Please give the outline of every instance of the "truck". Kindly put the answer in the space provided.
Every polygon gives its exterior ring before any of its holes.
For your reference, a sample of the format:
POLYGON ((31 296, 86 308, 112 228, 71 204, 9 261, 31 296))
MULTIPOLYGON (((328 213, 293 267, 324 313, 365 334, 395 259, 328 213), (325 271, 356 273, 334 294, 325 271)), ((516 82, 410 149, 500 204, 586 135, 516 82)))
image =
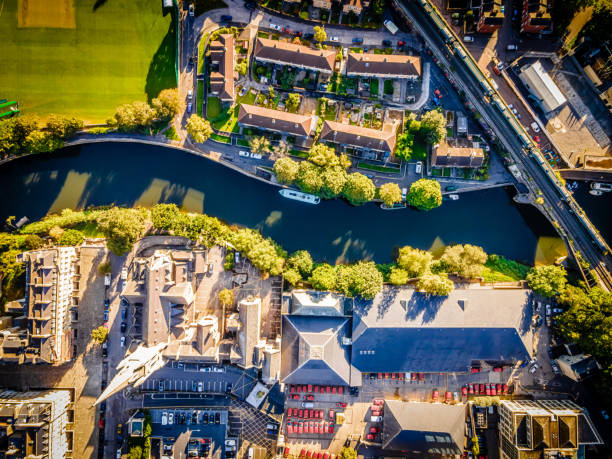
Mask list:
POLYGON ((391 20, 385 20, 384 22, 384 26, 394 35, 396 34, 399 29, 398 28, 391 20))

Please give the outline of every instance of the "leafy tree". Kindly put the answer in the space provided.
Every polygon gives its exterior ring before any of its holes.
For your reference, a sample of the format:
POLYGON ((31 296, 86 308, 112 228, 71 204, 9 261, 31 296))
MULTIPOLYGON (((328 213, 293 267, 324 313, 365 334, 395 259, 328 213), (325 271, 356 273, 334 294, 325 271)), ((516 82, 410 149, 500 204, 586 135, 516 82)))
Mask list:
POLYGON ((192 114, 187 121, 186 126, 187 133, 189 134, 196 143, 202 143, 206 141, 210 136, 214 132, 208 121, 204 119, 200 116, 196 114, 192 114))
POLYGON ((183 103, 179 93, 178 88, 173 88, 171 89, 165 89, 160 92, 157 97, 152 100, 152 106, 157 117, 163 119, 171 119, 182 111, 183 103))
POLYGON ((227 307, 233 305, 234 301, 234 294, 232 290, 225 288, 219 292, 218 297, 221 304, 227 307))
POLYGON ((68 117, 56 115, 51 115, 46 124, 46 131, 57 138, 66 139, 73 137, 78 131, 82 129, 84 125, 83 121, 73 117, 68 117))
POLYGON ((433 257, 430 252, 410 247, 411 246, 405 246, 401 248, 400 247, 397 262, 399 267, 406 271, 407 275, 412 278, 421 276, 427 272, 433 257))
POLYGON ((98 267, 98 275, 103 276, 107 274, 111 274, 112 270, 112 266, 110 262, 103 262, 105 263, 101 263, 98 267))
POLYGON ((20 154, 27 151, 29 146, 27 140, 30 135, 38 129, 38 118, 32 115, 25 115, 23 116, 13 117, 7 120, 0 122, 0 153, 5 154, 20 154))
POLYGON ((91 336, 93 340, 99 344, 103 344, 106 340, 108 336, 109 332, 109 330, 103 326, 99 326, 91 331, 91 336))
POLYGON ((41 237, 37 235, 33 234, 30 234, 26 236, 24 241, 24 245, 27 250, 36 250, 40 248, 44 245, 44 243, 41 237))
POLYGON ((440 259, 448 271, 469 279, 480 276, 482 269, 488 258, 487 255, 481 247, 468 244, 464 245, 458 245, 446 246, 444 253, 440 259))
POLYGON ((423 210, 430 210, 440 206, 442 202, 442 196, 440 184, 436 180, 424 179, 419 179, 411 185, 407 198, 407 202, 418 209, 423 210))
POLYGON ((355 449, 348 447, 343 447, 339 455, 341 459, 357 459, 357 453, 355 449))
POLYGON ((354 172, 348 175, 342 194, 352 205, 359 205, 372 200, 376 194, 376 188, 370 179, 364 175, 358 172, 354 172))
POLYGON ((276 178, 279 183, 292 184, 296 179, 298 175, 299 167, 299 163, 287 157, 281 157, 275 161, 273 168, 276 178))
POLYGON ((421 127, 421 121, 417 120, 416 118, 416 114, 414 113, 410 113, 405 124, 405 126, 407 130, 410 134, 416 134, 420 133, 421 127))
POLYGON ((321 193, 324 198, 330 199, 339 195, 343 191, 347 178, 347 172, 340 166, 335 166, 325 169, 321 174, 323 182, 321 190, 321 193))
POLYGON ((353 267, 350 265, 339 265, 335 267, 336 269, 336 284, 335 289, 342 293, 346 296, 354 296, 352 292, 352 288, 354 283, 354 276, 353 267))
POLYGON ((378 17, 381 18, 384 12, 384 0, 373 0, 371 8, 373 13, 378 17))
POLYGON ((302 161, 299 165, 296 183, 300 189, 308 193, 317 193, 321 190, 323 183, 321 172, 321 168, 307 161, 302 161))
POLYGON ((62 246, 76 246, 81 244, 84 240, 84 236, 82 232, 78 230, 74 229, 68 229, 63 232, 57 243, 62 246))
POLYGON ((306 278, 312 273, 313 267, 313 260, 309 252, 305 250, 298 250, 291 255, 287 260, 287 265, 289 268, 297 270, 301 275, 306 278))
POLYGON ((300 104, 300 98, 299 94, 295 93, 290 93, 292 94, 289 94, 285 103, 285 105, 288 111, 293 113, 297 112, 297 110, 300 104))
POLYGON ((365 299, 371 299, 382 291, 383 283, 383 275, 377 268, 375 263, 371 261, 361 261, 352 266, 353 270, 353 277, 352 292, 356 295, 360 296, 365 299))
POLYGON ((239 74, 239 75, 244 76, 247 74, 248 70, 248 64, 246 60, 243 60, 236 65, 236 69, 239 74))
POLYGON ((436 144, 442 141, 446 136, 446 120, 443 114, 437 110, 433 110, 424 114, 421 119, 421 133, 424 134, 429 143, 436 144))
POLYGON ((336 285, 336 272, 335 268, 328 264, 322 264, 317 267, 313 270, 310 278, 310 282, 315 289, 325 291, 334 289, 336 285))
POLYGON ((325 30, 323 26, 315 26, 314 29, 314 40, 319 42, 323 42, 327 40, 327 35, 325 30))
POLYGON ((27 151, 35 153, 46 153, 54 151, 63 147, 64 143, 62 139, 46 132, 37 130, 30 133, 26 139, 25 147, 27 151))
POLYGON ((545 297, 551 297, 560 293, 564 290, 567 281, 566 276, 566 271, 562 266, 547 265, 545 266, 538 266, 531 269, 528 273, 526 279, 531 289, 536 293, 545 297))
POLYGON ((199 237, 200 242, 209 248, 219 243, 227 233, 228 229, 218 218, 205 215, 200 215, 194 219, 200 224, 199 237))
POLYGON ((426 273, 417 281, 416 288, 420 291, 437 296, 446 296, 452 292, 454 285, 445 273, 437 274, 426 273))
POLYGON ((409 132, 405 132, 398 135, 397 140, 396 147, 394 153, 396 157, 407 161, 411 159, 412 152, 414 141, 414 135, 409 132))
POLYGON ((289 269, 285 269, 283 272, 283 278, 293 286, 294 286, 299 282, 302 280, 302 276, 301 276, 299 271, 295 269, 291 268, 289 269))
POLYGON ((155 117, 155 112, 153 108, 145 102, 137 101, 130 104, 126 104, 119 106, 111 119, 107 121, 108 125, 116 127, 119 131, 130 132, 140 130, 150 126, 155 117))
POLYGON ((346 170, 352 165, 352 163, 349 157, 345 154, 341 154, 340 156, 339 154, 339 161, 340 167, 341 167, 346 170))
POLYGON ((227 232, 225 235, 226 239, 239 251, 252 262, 254 266, 264 274, 277 275, 281 274, 285 263, 286 252, 272 240, 269 238, 265 238, 257 231, 247 228, 243 228, 234 232, 227 232))
POLYGON ((392 206, 396 203, 402 202, 402 193, 400 188, 397 184, 392 182, 389 182, 382 185, 379 190, 379 195, 384 204, 388 206, 392 206))
POLYGON ((273 156, 276 158, 281 158, 286 156, 289 155, 291 148, 288 142, 284 141, 286 140, 281 140, 277 145, 272 148, 273 156))
POLYGON ((318 166, 325 168, 332 167, 339 165, 339 158, 336 154, 335 149, 325 144, 321 143, 314 143, 311 148, 308 155, 308 160, 312 162, 318 166))
POLYGON ((248 139, 249 147, 253 153, 264 155, 270 153, 270 142, 264 135, 259 137, 251 137, 248 139))
POLYGON ((271 85, 269 85, 268 90, 268 98, 270 99, 274 99, 276 95, 276 93, 274 87, 271 85))
POLYGON ((169 230, 172 228, 176 221, 180 212, 178 208, 175 204, 169 204, 161 203, 153 206, 151 210, 151 219, 153 224, 155 228, 163 230, 169 230))
POLYGON ((395 285, 402 285, 406 284, 409 278, 407 271, 401 268, 397 267, 392 267, 389 277, 389 282, 395 285))
POLYGON ((139 239, 143 232, 145 225, 145 221, 142 213, 135 209, 128 209, 113 207, 100 214, 97 218, 97 222, 100 229, 105 235, 107 239, 107 244, 111 251, 119 256, 131 250, 134 242, 139 239))
POLYGON ((142 459, 143 455, 142 447, 138 445, 135 445, 130 447, 128 454, 128 459, 142 459))
POLYGON ((49 231, 49 236, 56 241, 60 239, 63 234, 64 230, 61 227, 57 226, 53 226, 49 231))

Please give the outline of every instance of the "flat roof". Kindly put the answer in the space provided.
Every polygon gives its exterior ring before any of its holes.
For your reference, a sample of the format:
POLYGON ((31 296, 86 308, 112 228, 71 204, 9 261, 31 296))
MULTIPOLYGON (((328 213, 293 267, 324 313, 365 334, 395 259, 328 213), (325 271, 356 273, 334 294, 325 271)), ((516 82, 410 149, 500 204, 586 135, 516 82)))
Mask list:
POLYGON ((519 76, 521 80, 534 95, 540 100, 543 107, 546 112, 554 110, 566 102, 566 99, 548 73, 544 69, 540 61, 537 61, 529 65, 522 67, 519 76))

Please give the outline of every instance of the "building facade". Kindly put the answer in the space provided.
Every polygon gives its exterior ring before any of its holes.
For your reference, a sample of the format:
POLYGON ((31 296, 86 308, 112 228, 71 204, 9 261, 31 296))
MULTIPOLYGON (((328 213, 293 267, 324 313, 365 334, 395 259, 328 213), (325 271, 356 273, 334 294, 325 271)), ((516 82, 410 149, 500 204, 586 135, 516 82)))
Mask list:
POLYGON ((504 13, 502 10, 502 0, 482 0, 479 12, 479 19, 477 25, 477 33, 492 33, 499 29, 502 26, 504 18, 504 13))
POLYGON ((520 33, 541 33, 546 30, 550 30, 552 25, 552 18, 549 10, 552 9, 552 1, 546 0, 523 0, 523 7, 520 33))
POLYGON ((73 432, 72 428, 73 416, 72 395, 70 390, 54 389, 55 390, 19 392, 7 390, 0 392, 0 453, 1 457, 20 458, 58 459, 72 458, 73 432))

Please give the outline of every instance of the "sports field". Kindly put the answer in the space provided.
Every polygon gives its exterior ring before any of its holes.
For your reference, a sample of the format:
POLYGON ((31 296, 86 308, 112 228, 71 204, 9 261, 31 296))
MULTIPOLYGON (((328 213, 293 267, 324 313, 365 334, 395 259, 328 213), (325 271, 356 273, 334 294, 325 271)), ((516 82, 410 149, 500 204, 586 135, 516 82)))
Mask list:
POLYGON ((164 88, 176 87, 175 61, 176 27, 170 13, 163 15, 161 0, 0 0, 0 99, 19 100, 22 113, 34 113, 43 117, 50 113, 73 115, 90 122, 102 122, 111 116, 116 106, 137 100, 150 100, 164 88))

